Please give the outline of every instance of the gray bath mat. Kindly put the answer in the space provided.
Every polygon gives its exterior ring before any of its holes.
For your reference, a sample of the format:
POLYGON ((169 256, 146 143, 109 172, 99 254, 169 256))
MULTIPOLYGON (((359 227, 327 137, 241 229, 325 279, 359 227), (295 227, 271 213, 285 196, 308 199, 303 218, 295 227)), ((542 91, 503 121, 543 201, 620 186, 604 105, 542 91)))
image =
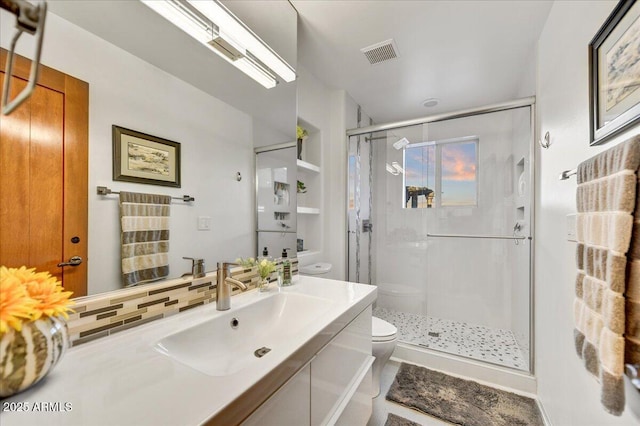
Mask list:
POLYGON ((520 425, 543 426, 544 424, 536 404, 533 399, 493 388, 471 381, 458 378, 410 364, 402 363, 393 383, 387 394, 386 399, 456 424, 468 426, 509 426, 520 425))
POLYGON ((384 425, 385 426, 422 426, 419 424, 414 422, 397 415, 390 413, 389 413, 386 421, 384 425))

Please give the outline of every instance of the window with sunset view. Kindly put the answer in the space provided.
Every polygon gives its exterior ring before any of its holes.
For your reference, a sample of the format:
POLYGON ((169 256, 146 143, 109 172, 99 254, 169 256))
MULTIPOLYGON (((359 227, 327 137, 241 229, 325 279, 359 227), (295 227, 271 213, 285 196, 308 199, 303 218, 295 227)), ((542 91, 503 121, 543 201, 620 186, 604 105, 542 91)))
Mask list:
POLYGON ((460 139, 435 142, 428 142, 413 144, 406 147, 404 153, 404 185, 405 191, 404 208, 425 208, 459 206, 477 206, 477 180, 478 140, 475 136, 460 139))

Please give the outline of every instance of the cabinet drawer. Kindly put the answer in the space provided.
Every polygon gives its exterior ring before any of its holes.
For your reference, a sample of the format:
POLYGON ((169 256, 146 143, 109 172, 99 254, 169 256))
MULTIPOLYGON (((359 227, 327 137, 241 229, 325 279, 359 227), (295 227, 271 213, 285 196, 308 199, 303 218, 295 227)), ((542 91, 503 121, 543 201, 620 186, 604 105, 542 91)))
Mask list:
POLYGON ((352 387, 358 376, 362 374, 362 366, 371 359, 371 307, 369 306, 326 346, 318 354, 311 364, 311 425, 326 425, 334 415, 349 393, 353 393, 352 387))
POLYGON ((342 412, 336 422, 336 426, 366 425, 372 413, 372 360, 363 377, 360 377, 361 381, 347 405, 342 412))
POLYGON ((280 390, 273 395, 248 418, 242 423, 242 426, 268 426, 299 425, 301 426, 310 424, 310 365, 308 365, 293 376, 280 390))

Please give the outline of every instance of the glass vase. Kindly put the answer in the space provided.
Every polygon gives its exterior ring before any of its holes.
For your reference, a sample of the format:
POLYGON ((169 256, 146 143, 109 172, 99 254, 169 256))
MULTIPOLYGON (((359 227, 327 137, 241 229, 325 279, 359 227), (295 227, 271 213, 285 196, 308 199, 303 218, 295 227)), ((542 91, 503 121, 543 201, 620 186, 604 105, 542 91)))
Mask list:
POLYGON ((259 291, 262 292, 267 292, 269 289, 269 283, 270 285, 268 278, 261 278, 258 284, 259 291))
POLYGON ((69 345, 69 335, 67 325, 63 318, 56 317, 43 317, 35 321, 23 322, 21 331, 17 331, 11 328, 0 336, 0 347, 2 347, 2 354, 0 358, 0 397, 7 397, 27 389, 45 377, 61 359, 69 345))

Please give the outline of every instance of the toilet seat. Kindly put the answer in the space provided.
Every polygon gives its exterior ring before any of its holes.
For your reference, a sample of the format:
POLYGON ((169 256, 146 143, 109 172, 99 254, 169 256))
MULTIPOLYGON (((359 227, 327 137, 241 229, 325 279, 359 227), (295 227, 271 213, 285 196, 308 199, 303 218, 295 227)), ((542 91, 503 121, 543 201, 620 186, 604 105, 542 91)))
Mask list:
POLYGON ((372 342, 383 342, 395 340, 397 336, 397 328, 393 325, 377 317, 373 316, 372 319, 372 342))

